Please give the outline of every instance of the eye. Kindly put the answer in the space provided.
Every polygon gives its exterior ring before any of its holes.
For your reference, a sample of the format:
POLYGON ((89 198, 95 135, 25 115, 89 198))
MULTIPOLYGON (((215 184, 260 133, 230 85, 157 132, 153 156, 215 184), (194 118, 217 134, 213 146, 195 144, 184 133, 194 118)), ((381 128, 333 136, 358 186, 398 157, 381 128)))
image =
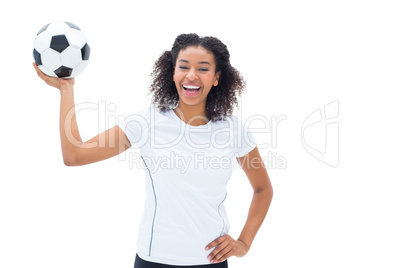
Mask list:
POLYGON ((205 72, 210 70, 206 68, 200 68, 199 70, 205 72))
POLYGON ((177 68, 182 69, 189 69, 185 66, 180 66, 177 68))

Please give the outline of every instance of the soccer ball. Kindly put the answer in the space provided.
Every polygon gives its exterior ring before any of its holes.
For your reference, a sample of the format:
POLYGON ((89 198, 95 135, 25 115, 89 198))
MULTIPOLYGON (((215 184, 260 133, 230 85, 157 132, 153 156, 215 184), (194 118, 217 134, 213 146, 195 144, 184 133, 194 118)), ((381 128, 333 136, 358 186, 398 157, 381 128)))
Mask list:
POLYGON ((38 32, 34 42, 33 51, 33 55, 35 62, 41 71, 47 75, 50 76, 62 78, 70 78, 75 77, 83 71, 87 67, 90 54, 90 49, 85 35, 79 27, 69 22, 53 22, 46 25, 38 32))

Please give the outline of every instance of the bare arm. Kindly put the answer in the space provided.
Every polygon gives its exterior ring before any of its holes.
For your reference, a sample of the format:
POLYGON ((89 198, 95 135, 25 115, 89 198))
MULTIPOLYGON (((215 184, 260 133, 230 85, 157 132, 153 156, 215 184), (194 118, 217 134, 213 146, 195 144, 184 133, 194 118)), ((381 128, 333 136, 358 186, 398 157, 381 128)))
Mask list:
POLYGON ((248 249, 250 248, 253 240, 264 220, 272 200, 273 194, 273 189, 268 174, 258 150, 258 148, 254 148, 248 155, 236 159, 246 174, 249 180, 254 192, 250 206, 247 220, 238 239, 239 240, 246 244, 248 249))
POLYGON ((248 178, 254 191, 253 197, 250 206, 248 216, 246 222, 238 239, 236 240, 229 235, 221 236, 206 246, 206 250, 216 247, 209 255, 208 257, 211 263, 221 262, 232 256, 243 257, 248 252, 255 237, 266 216, 273 196, 273 189, 265 167, 257 147, 246 155, 236 159, 244 171, 248 178))
POLYGON ((49 85, 58 88, 60 91, 61 100, 60 105, 60 122, 59 122, 62 153, 64 162, 67 166, 72 166, 83 165, 92 163, 107 159, 111 157, 115 156, 131 147, 131 145, 128 139, 122 130, 117 126, 113 127, 85 142, 83 142, 80 136, 76 120, 75 112, 74 91, 73 87, 74 83, 74 79, 61 79, 47 76, 41 72, 39 68, 34 64, 36 70, 39 77, 49 85))

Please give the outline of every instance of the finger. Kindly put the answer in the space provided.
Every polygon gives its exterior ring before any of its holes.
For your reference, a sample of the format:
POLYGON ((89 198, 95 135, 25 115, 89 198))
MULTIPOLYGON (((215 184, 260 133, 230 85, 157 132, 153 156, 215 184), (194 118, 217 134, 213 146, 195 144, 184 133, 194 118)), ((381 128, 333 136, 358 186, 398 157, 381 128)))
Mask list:
POLYGON ((32 64, 34 67, 38 75, 40 75, 41 71, 40 70, 34 61, 32 64))
POLYGON ((220 244, 227 239, 227 238, 226 234, 225 236, 222 236, 216 239, 212 242, 206 246, 205 250, 208 250, 220 244))
POLYGON ((232 250, 230 250, 221 257, 215 260, 216 263, 222 262, 229 258, 229 257, 234 256, 233 252, 235 251, 232 250))
POLYGON ((228 246, 224 248, 211 259, 212 264, 213 263, 216 262, 220 262, 224 260, 223 257, 227 254, 232 251, 232 248, 229 246, 228 246))
POLYGON ((41 73, 42 73, 42 72, 35 62, 32 63, 34 67, 38 74, 41 73))
POLYGON ((36 71, 38 76, 42 79, 45 80, 46 76, 40 69, 36 64, 37 63, 33 63, 33 65, 36 71))
POLYGON ((220 244, 208 255, 208 259, 211 261, 217 258, 218 255, 218 258, 226 253, 226 252, 231 249, 229 248, 228 247, 229 243, 226 240, 220 244))

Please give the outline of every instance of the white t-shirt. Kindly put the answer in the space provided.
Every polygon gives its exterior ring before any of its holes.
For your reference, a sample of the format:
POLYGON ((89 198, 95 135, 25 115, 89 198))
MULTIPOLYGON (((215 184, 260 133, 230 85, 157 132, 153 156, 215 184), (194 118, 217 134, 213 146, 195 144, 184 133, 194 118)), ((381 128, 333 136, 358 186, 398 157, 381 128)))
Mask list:
POLYGON ((195 265, 210 264, 206 257, 214 249, 205 250, 206 245, 222 235, 229 234, 229 224, 224 205, 226 194, 226 185, 232 173, 234 158, 244 156, 257 146, 252 132, 248 131, 238 117, 233 115, 229 116, 224 120, 215 122, 210 121, 205 125, 193 126, 184 122, 171 109, 163 113, 151 106, 147 109, 138 110, 117 125, 123 130, 133 146, 139 148, 141 157, 144 162, 146 199, 137 242, 137 253, 143 260, 173 265, 195 265))

